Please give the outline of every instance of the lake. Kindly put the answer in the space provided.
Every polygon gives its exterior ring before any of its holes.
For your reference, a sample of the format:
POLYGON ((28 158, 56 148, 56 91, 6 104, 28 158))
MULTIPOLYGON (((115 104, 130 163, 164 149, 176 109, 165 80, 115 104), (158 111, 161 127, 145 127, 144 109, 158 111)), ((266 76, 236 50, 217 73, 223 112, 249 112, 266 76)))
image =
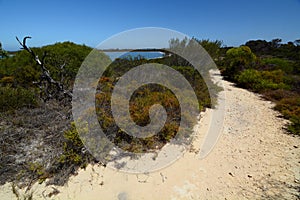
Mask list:
POLYGON ((124 58, 130 56, 134 58, 140 56, 146 59, 151 59, 164 57, 162 56, 166 55, 162 52, 152 51, 154 52, 148 51, 150 52, 104 52, 105 54, 109 56, 111 60, 113 60, 117 58, 124 58))
MULTIPOLYGON (((162 52, 155 51, 151 51, 147 52, 148 51, 142 52, 142 51, 140 52, 103 52, 108 56, 109 56, 112 61, 117 58, 124 58, 130 56, 134 58, 140 56, 146 59, 151 59, 164 57, 162 56, 166 55, 162 52)), ((9 55, 9 57, 15 56, 13 55, 9 55)), ((2 59, 1 55, 0 58, 1 59, 2 59)))

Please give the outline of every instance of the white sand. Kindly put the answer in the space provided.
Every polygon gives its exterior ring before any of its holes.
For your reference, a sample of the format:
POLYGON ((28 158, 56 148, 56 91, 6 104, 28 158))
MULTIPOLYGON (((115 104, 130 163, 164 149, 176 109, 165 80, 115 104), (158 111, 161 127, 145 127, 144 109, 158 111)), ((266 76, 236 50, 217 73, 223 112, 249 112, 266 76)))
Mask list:
MULTIPOLYGON (((34 199, 98 199, 118 199, 122 200, 141 199, 230 199, 297 199, 296 195, 300 195, 294 187, 300 187, 300 138, 285 134, 282 128, 287 121, 277 117, 278 113, 272 110, 273 104, 267 101, 263 101, 259 96, 245 90, 234 87, 229 82, 223 81, 226 97, 225 116, 222 134, 212 152, 205 158, 201 160, 198 152, 209 124, 212 113, 217 111, 207 110, 196 129, 199 138, 193 143, 193 151, 185 153, 183 157, 170 166, 159 171, 148 174, 142 174, 138 175, 119 172, 110 168, 105 168, 98 166, 88 166, 86 170, 80 170, 76 176, 71 177, 68 185, 61 187, 54 187, 61 192, 50 198, 46 196, 53 191, 53 187, 35 184, 32 189, 34 199)), ((0 199, 15 199, 9 183, 0 188, 0 199)))

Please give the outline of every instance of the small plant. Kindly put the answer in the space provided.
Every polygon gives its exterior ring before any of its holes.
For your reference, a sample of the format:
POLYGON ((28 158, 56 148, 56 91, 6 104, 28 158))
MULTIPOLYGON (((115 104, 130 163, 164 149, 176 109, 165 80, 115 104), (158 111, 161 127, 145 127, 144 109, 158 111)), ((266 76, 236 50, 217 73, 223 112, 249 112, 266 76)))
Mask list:
POLYGON ((29 163, 28 166, 29 171, 34 174, 34 175, 38 177, 38 181, 40 184, 44 182, 49 176, 49 175, 46 171, 46 170, 42 164, 37 162, 33 163, 29 163))
POLYGON ((83 152, 84 146, 84 145, 81 140, 76 128, 74 122, 71 123, 71 128, 68 130, 64 132, 64 137, 65 141, 63 143, 63 154, 58 158, 59 163, 71 165, 72 164, 77 165, 75 166, 85 167, 90 159, 91 159, 91 155, 86 152, 83 152))

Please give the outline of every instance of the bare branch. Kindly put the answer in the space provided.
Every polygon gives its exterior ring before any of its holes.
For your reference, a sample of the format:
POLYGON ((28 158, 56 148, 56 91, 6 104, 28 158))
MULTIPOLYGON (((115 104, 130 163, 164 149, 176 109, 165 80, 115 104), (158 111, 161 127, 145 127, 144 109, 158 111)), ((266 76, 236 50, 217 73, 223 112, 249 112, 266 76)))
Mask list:
MULTIPOLYGON (((44 88, 45 93, 46 97, 45 100, 50 100, 48 99, 54 98, 60 100, 61 98, 61 94, 66 98, 72 98, 72 93, 69 91, 65 90, 62 83, 54 80, 51 76, 49 70, 46 68, 45 63, 45 59, 47 56, 47 52, 44 52, 43 55, 42 60, 39 59, 38 55, 36 55, 32 49, 31 49, 26 45, 27 39, 31 39, 31 37, 29 36, 25 36, 22 43, 17 36, 16 38, 17 40, 22 47, 21 49, 23 49, 30 53, 33 58, 37 64, 41 67, 42 73, 40 80, 38 83, 40 88, 44 88), (47 85, 43 87, 42 84, 43 81, 46 81, 47 85)), ((62 70, 66 64, 65 63, 59 67, 62 70)))

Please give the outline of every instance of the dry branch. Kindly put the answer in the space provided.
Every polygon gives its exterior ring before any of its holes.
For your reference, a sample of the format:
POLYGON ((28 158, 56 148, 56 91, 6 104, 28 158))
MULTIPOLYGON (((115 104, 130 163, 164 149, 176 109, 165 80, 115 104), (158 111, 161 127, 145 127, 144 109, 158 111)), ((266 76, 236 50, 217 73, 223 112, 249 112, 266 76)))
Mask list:
MULTIPOLYGON (((44 52, 41 61, 38 56, 39 55, 36 55, 34 51, 26 45, 27 39, 31 39, 31 37, 29 36, 25 36, 27 37, 24 37, 22 42, 20 41, 18 37, 16 37, 17 40, 22 47, 21 49, 23 49, 30 53, 30 54, 34 60, 35 60, 36 64, 40 66, 42 71, 42 74, 38 83, 39 87, 44 89, 46 97, 45 96, 44 100, 55 99, 61 100, 62 97, 69 98, 71 101, 72 97, 72 93, 69 91, 64 89, 64 87, 62 83, 53 79, 51 76, 49 71, 45 65, 45 57, 46 59, 48 53, 44 52), (44 87, 42 84, 45 80, 47 84, 44 87), (54 85, 54 91, 50 91, 53 90, 54 85)), ((60 70, 64 70, 63 69, 66 64, 65 63, 60 66, 59 67, 60 70)), ((63 77, 60 78, 63 79, 63 77)))

